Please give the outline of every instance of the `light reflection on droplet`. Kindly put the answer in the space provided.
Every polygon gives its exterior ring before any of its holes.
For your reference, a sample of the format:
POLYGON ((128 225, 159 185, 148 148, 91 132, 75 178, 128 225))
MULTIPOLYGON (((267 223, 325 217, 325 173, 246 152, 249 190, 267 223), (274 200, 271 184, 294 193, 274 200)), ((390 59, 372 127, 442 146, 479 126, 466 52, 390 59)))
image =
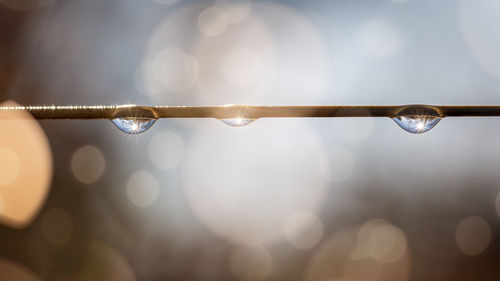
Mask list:
POLYGON ((0 147, 0 159, 3 159, 0 163, 0 186, 5 186, 9 185, 14 182, 17 178, 20 171, 20 162, 19 157, 16 152, 11 149, 7 147, 0 147), (2 165, 4 163, 7 165, 2 165))
POLYGON ((44 214, 41 221, 41 232, 43 236, 47 241, 53 245, 58 246, 62 246, 68 243, 71 237, 73 230, 73 225, 71 217, 65 210, 58 208, 52 208, 44 214))
POLYGON ((71 162, 71 168, 72 172, 76 179, 83 183, 88 184, 92 183, 98 180, 102 175, 106 166, 104 157, 101 151, 97 147, 90 145, 86 145, 76 150, 72 157, 71 162))
POLYGON ((153 118, 141 117, 125 117, 123 118, 118 118, 112 119, 113 124, 122 131, 128 134, 139 134, 146 131, 147 130, 155 123, 157 119, 153 118))
POLYGON ((491 230, 489 225, 486 220, 481 217, 468 217, 460 222, 457 227, 455 235, 457 245, 462 252, 468 255, 476 255, 482 252, 487 248, 490 243, 491 239, 491 230))
POLYGON ((290 244, 297 248, 302 249, 308 249, 312 248, 317 245, 323 236, 323 224, 316 214, 312 212, 303 210, 305 211, 299 211, 289 216, 286 222, 284 231, 287 239, 290 244))
POLYGON ((249 124, 254 122, 256 119, 245 118, 241 117, 239 117, 235 118, 221 119, 219 120, 226 124, 233 127, 240 127, 245 126, 249 124))
POLYGON ((433 128, 441 119, 441 118, 433 116, 399 116, 393 119, 398 125, 406 131, 413 134, 421 134, 426 132, 433 128))
POLYGON ((220 34, 226 30, 228 26, 229 22, 229 18, 225 10, 215 7, 209 7, 201 12, 198 18, 198 26, 200 30, 204 35, 209 36, 215 36, 220 34))
POLYGON ((237 278, 242 281, 255 281, 262 280, 266 279, 269 275, 271 271, 272 267, 272 258, 267 249, 260 247, 242 247, 234 250, 232 254, 230 259, 230 263, 232 271, 237 278))
POLYGON ((155 202, 158 196, 159 192, 159 184, 157 179, 151 174, 145 171, 139 171, 135 173, 128 179, 126 189, 126 193, 130 201, 135 205, 139 207, 145 207, 149 206, 155 202))

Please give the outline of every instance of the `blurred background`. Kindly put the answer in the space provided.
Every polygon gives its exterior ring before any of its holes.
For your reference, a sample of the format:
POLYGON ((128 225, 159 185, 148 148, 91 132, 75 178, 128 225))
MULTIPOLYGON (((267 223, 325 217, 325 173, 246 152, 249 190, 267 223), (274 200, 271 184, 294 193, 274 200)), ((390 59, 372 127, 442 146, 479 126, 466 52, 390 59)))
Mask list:
MULTIPOLYGON (((238 280, 242 281, 281 280, 320 281, 497 280, 500 275, 500 147, 500 120, 496 118, 447 118, 426 134, 410 135, 387 118, 263 119, 242 128, 232 128, 215 119, 160 120, 143 135, 125 135, 106 120, 26 120, 28 113, 19 113, 25 120, 0 120, 0 279, 21 281, 44 280, 238 280)), ((0 0, 0 97, 4 104, 40 105, 103 104, 188 105, 254 104, 259 105, 369 105, 425 103, 430 104, 500 104, 500 2, 493 0, 335 0, 287 1, 227 0, 205 1, 169 0, 0 0)))

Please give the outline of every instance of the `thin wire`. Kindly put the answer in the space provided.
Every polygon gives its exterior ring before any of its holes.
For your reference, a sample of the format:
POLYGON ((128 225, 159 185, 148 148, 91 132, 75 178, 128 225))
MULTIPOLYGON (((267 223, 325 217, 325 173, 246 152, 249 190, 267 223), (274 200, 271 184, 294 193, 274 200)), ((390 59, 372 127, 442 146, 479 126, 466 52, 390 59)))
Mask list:
POLYGON ((388 117, 392 118, 402 115, 422 115, 439 117, 476 116, 500 116, 500 106, 476 105, 472 106, 426 105, 407 105, 357 106, 339 106, 333 105, 311 106, 263 106, 241 105, 207 106, 151 106, 129 105, 81 105, 59 106, 0 106, 0 118, 4 117, 11 113, 22 111, 28 111, 35 119, 109 119, 129 117, 174 118, 216 118, 221 119, 242 117, 253 119, 273 117, 271 118, 292 117, 298 118, 321 117, 388 117))

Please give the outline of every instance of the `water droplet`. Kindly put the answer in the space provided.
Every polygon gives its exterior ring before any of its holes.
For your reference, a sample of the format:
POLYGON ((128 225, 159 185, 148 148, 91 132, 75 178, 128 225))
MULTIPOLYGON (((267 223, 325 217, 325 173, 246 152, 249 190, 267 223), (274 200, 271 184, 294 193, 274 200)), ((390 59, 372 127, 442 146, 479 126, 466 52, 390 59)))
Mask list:
POLYGON ((228 125, 234 127, 240 127, 245 126, 255 121, 256 119, 247 118, 237 117, 238 118, 234 118, 220 119, 219 120, 228 125))
POLYGON ((442 118, 431 116, 400 116, 393 119, 399 126, 405 130, 410 133, 417 134, 425 133, 434 127, 442 118))
POLYGON ((155 123, 157 119, 153 118, 145 117, 124 117, 122 118, 118 118, 112 119, 112 121, 116 126, 118 128, 122 131, 128 134, 138 134, 143 132, 147 130, 155 123))
POLYGON ((442 118, 431 116, 400 116, 393 119, 398 125, 406 131, 413 134, 421 134, 426 132, 433 128, 442 118))
POLYGON ((396 117, 392 119, 402 128, 406 131, 410 133, 417 134, 421 134, 426 132, 433 128, 442 118, 437 108, 431 106, 421 105, 409 105, 411 106, 406 106, 397 112, 396 117))

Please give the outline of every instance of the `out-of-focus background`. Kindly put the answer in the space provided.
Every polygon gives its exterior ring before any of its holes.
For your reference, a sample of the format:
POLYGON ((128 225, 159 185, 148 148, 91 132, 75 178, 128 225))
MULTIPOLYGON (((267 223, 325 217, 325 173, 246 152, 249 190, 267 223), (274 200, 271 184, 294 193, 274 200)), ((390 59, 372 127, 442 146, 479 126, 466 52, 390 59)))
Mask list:
MULTIPOLYGON (((38 122, 24 119, 0 121, 0 280, 32 281, 37 280, 238 280, 242 281, 283 280, 318 281, 497 280, 500 275, 500 147, 500 118, 446 118, 427 134, 411 135, 386 118, 292 119, 263 119, 242 128, 232 128, 216 120, 160 120, 146 133, 130 137, 105 120, 59 120, 38 122)), ((264 105, 379 104, 500 104, 500 2, 492 0, 359 0, 313 1, 58 0, 0 0, 0 99, 8 104, 38 105, 99 104, 194 105, 249 104, 264 105)))

